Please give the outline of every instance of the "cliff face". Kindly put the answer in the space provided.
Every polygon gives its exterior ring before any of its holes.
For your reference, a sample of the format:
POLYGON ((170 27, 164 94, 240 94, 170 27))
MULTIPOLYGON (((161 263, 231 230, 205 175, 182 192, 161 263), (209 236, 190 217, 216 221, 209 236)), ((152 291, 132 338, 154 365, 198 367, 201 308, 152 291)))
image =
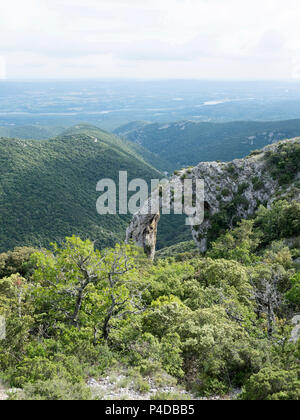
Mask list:
POLYGON ((143 248, 148 257, 153 260, 155 256, 157 236, 157 231, 158 223, 160 218, 160 214, 158 213, 154 215, 151 214, 147 215, 143 215, 139 213, 134 216, 132 221, 126 232, 126 242, 133 241, 137 245, 143 248))
MULTIPOLYGON (((196 179, 203 179, 205 187, 205 219, 201 226, 191 226, 192 236, 197 246, 201 252, 206 252, 208 244, 209 233, 216 217, 223 218, 229 227, 233 226, 236 220, 247 218, 254 214, 261 203, 268 206, 275 200, 281 197, 300 201, 299 178, 300 180, 299 163, 293 166, 297 170, 291 175, 286 154, 286 147, 291 148, 300 146, 300 139, 296 138, 270 145, 244 159, 239 159, 228 163, 216 162, 203 162, 195 167, 178 171, 172 179, 177 182, 183 182, 185 178, 196 179), (293 180, 290 182, 282 182, 274 170, 274 163, 269 162, 274 155, 279 155, 281 159, 278 163, 282 175, 293 180)), ((159 219, 159 214, 153 215, 137 213, 133 218, 126 235, 127 241, 132 240, 138 245, 143 247, 150 258, 154 258, 155 253, 157 226, 159 219)))

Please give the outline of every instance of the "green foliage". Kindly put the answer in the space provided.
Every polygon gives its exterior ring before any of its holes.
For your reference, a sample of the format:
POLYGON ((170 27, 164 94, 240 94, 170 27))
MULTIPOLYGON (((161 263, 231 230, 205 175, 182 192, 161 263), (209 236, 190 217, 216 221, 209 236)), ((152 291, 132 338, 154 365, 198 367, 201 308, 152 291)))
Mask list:
POLYGON ((0 137, 20 138, 25 139, 38 139, 44 140, 59 134, 63 129, 63 127, 51 126, 42 126, 39 124, 34 125, 24 125, 20 126, 16 125, 12 126, 0 126, 0 137))
MULTIPOLYGON (((144 160, 150 155, 98 129, 80 126, 51 141, 39 142, 1 139, 0 156, 3 183, 0 189, 1 216, 5 227, 0 235, 0 248, 16 245, 45 245, 49 238, 81 233, 99 239, 100 244, 69 235, 64 241, 39 251, 26 247, 0 254, 0 315, 6 319, 6 338, 0 341, 0 375, 10 386, 19 387, 22 391, 11 394, 10 399, 55 400, 84 400, 93 398, 85 384, 88 378, 104 376, 108 369, 126 368, 137 392, 144 393, 150 390, 149 377, 158 385, 173 385, 178 381, 199 395, 224 394, 234 387, 243 387, 242 399, 261 400, 299 399, 299 344, 291 342, 291 318, 300 307, 299 289, 300 281, 295 262, 299 254, 297 238, 300 234, 300 204, 295 201, 276 201, 268 208, 261 206, 252 221, 238 221, 239 210, 247 208, 246 190, 252 186, 250 182, 241 184, 230 203, 223 201, 219 213, 209 217, 212 224, 209 234, 210 250, 202 257, 191 242, 185 242, 186 228, 178 229, 179 218, 162 218, 159 245, 173 245, 161 251, 154 263, 147 261, 133 245, 116 244, 129 220, 116 216, 98 219, 92 206, 96 201, 95 184, 103 176, 116 179, 119 169, 130 169, 129 177, 143 176, 147 180, 161 175, 144 160), (174 247, 174 231, 179 243, 174 247), (20 186, 19 179, 26 179, 26 183, 20 186)), ((271 173, 283 185, 289 183, 299 169, 299 144, 282 144, 276 153, 271 151, 266 156, 271 173)), ((235 166, 228 164, 227 171, 232 180, 237 177, 235 166)), ((251 180, 255 190, 262 188, 262 180, 257 177, 251 180)), ((159 392, 156 397, 177 399, 177 395, 159 392)), ((195 133, 191 124, 185 131, 191 135, 191 144, 195 133)), ((232 191, 219 189, 220 196, 228 197, 232 191)), ((150 125, 141 128, 152 131, 150 125)))
POLYGON ((130 317, 138 300, 131 296, 129 290, 134 293, 134 286, 126 277, 126 273, 133 270, 133 258, 138 255, 131 246, 119 245, 114 249, 102 251, 95 250, 92 242, 73 237, 67 239, 61 247, 53 243, 53 252, 45 251, 31 255, 32 264, 36 267, 31 280, 27 281, 17 274, 0 279, 0 314, 6 317, 7 338, 0 342, 0 365, 8 382, 13 386, 22 387, 27 383, 51 381, 58 377, 75 384, 84 380, 88 372, 100 374, 114 363, 114 356, 104 341, 108 340, 111 326, 116 327, 130 317))
POLYGON ((288 238, 300 235, 300 203, 294 201, 290 202, 283 200, 276 202, 268 209, 262 206, 259 208, 255 222, 255 226, 262 232, 261 239, 263 244, 268 244, 273 241, 284 238, 288 238))
MULTIPOLYGON (((260 177, 254 177, 252 180, 253 187, 255 191, 257 191, 263 188, 264 187, 264 183, 260 177)), ((261 151, 260 152, 261 154, 261 151)))
POLYGON ((21 388, 27 383, 34 383, 38 381, 43 381, 52 380, 58 377, 63 377, 69 382, 74 384, 82 382, 84 375, 83 367, 75 356, 69 357, 58 353, 51 361, 48 357, 26 357, 18 364, 17 364, 13 370, 8 370, 8 375, 11 385, 21 388))
MULTIPOLYGON (((131 215, 98 215, 95 206, 100 193, 96 193, 96 186, 99 180, 105 178, 113 179, 118 186, 119 171, 128 171, 128 179, 141 178, 150 183, 150 179, 162 179, 163 175, 157 168, 166 169, 158 157, 138 145, 125 141, 96 127, 85 125, 80 125, 66 131, 58 137, 41 141, 0 138, 0 174, 1 178, 0 195, 0 224, 2 228, 0 234, 0 252, 19 246, 47 247, 50 241, 62 241, 65 237, 75 234, 84 238, 89 237, 96 241, 96 247, 100 249, 114 245, 122 240, 131 215)), ((185 226, 184 217, 176 216, 162 218, 160 225, 158 243, 159 248, 174 244, 174 236, 177 243, 190 238, 189 229, 185 226), (181 226, 179 234, 178 226, 181 226)))
POLYGON ((100 331, 100 338, 107 340, 114 318, 122 318, 122 313, 130 313, 135 307, 135 299, 130 296, 131 284, 125 274, 135 269, 134 258, 138 253, 129 245, 118 245, 113 249, 109 249, 102 251, 96 250, 90 240, 84 241, 74 236, 66 240, 62 247, 53 244, 54 253, 49 251, 34 254, 33 258, 37 267, 34 274, 33 279, 36 284, 35 293, 37 297, 37 301, 42 311, 47 314, 47 319, 53 319, 53 324, 58 321, 72 325, 78 328, 83 327, 89 327, 93 329, 95 343, 97 339, 97 332, 100 331))
POLYGON ((238 224, 238 227, 222 236, 215 242, 211 245, 211 249, 208 253, 208 256, 215 258, 223 258, 238 261, 247 265, 247 264, 252 263, 255 258, 254 256, 254 252, 258 246, 259 240, 253 228, 254 222, 244 220, 238 224))
MULTIPOLYGON (((133 123, 117 129, 115 133, 133 142, 138 143, 161 158, 168 162, 169 166, 164 169, 171 171, 180 167, 195 166, 201 161, 230 161, 237 158, 242 158, 248 155, 254 148, 259 149, 270 144, 270 140, 269 133, 275 134, 278 140, 282 140, 299 136, 299 120, 295 121, 265 122, 244 122, 214 123, 185 121, 170 123, 162 129, 162 124, 158 123, 147 124, 139 123, 133 123), (253 137, 253 141, 245 141, 248 137, 253 137)), ((256 155, 262 152, 257 150, 256 155)))
POLYGON ((292 269, 294 266, 291 249, 286 245, 285 241, 281 240, 282 241, 276 241, 272 242, 268 248, 263 252, 263 261, 271 265, 278 265, 282 267, 287 270, 292 269))
POLYGON ((248 182, 245 183, 245 182, 241 184, 240 184, 238 188, 238 194, 240 195, 244 193, 248 188, 249 186, 248 182))
POLYGON ((69 382, 63 378, 56 377, 45 381, 36 381, 35 383, 27 384, 24 387, 22 391, 10 393, 9 398, 10 401, 19 400, 24 400, 29 401, 36 400, 59 401, 91 400, 92 398, 91 392, 88 387, 81 383, 75 383, 69 382))
MULTIPOLYGON (((236 227, 241 220, 242 219, 238 216, 242 208, 243 211, 248 209, 249 205, 248 199, 241 193, 233 193, 233 198, 230 202, 226 202, 220 199, 220 211, 212 215, 208 214, 206 216, 210 221, 211 226, 208 230, 207 237, 209 245, 221 236, 227 233, 228 229, 231 228, 236 227)), ((246 187, 242 185, 243 189, 246 187)))
POLYGON ((186 242, 181 242, 175 245, 170 246, 157 251, 156 256, 156 257, 161 258, 168 258, 170 257, 183 258, 185 257, 190 258, 194 255, 198 253, 196 246, 194 241, 188 241, 186 242))
POLYGON ((176 333, 171 333, 161 339, 161 352, 162 366, 166 372, 175 377, 181 378, 184 376, 184 372, 182 369, 183 365, 183 361, 181 356, 182 350, 180 336, 176 333))
POLYGON ((191 398, 190 396, 183 393, 159 392, 158 391, 155 395, 151 396, 151 400, 158 401, 167 401, 186 400, 191 400, 191 398))
POLYGON ((300 170, 300 145, 296 143, 282 143, 278 148, 276 152, 272 151, 272 152, 267 153, 267 160, 270 167, 273 177, 278 180, 280 185, 284 185, 289 183, 293 180, 295 176, 300 170))
POLYGON ((119 171, 128 170, 128 179, 142 178, 148 181, 153 178, 162 178, 161 173, 150 165, 127 144, 115 136, 90 126, 69 130, 59 137, 49 140, 37 141, 0 138, 0 175, 1 179, 0 196, 0 223, 1 227, 0 238, 0 252, 19 246, 47 247, 49 242, 62 240, 67 236, 75 234, 97 240, 97 248, 104 248, 110 246, 123 239, 123 234, 131 216, 108 215, 101 216, 96 213, 96 202, 100 194, 95 191, 99 179, 108 178, 118 181, 119 171))
POLYGON ((244 400, 300 400, 300 372, 299 368, 293 369, 288 371, 272 367, 263 368, 259 373, 252 376, 246 383, 242 394, 240 398, 244 400))
POLYGON ((230 295, 231 293, 238 294, 240 301, 245 301, 249 298, 251 290, 251 285, 250 287, 247 271, 243 266, 237 262, 223 259, 213 260, 208 258, 200 261, 198 266, 199 270, 197 274, 197 278, 200 283, 206 287, 210 287, 221 288, 226 294, 230 295))
MULTIPOLYGON (((181 287, 173 287, 173 292, 177 294, 181 299, 172 295, 161 297, 152 303, 151 310, 146 312, 144 316, 144 329, 161 339, 169 334, 179 334, 181 353, 185 374, 190 386, 195 387, 196 392, 209 393, 217 389, 216 383, 224 392, 228 389, 227 374, 233 380, 239 381, 236 371, 242 369, 246 373, 263 365, 263 352, 252 350, 256 339, 247 336, 240 325, 251 329, 251 313, 252 304, 249 299, 251 289, 246 272, 239 263, 222 260, 198 260, 186 264, 185 275, 181 275, 181 287), (199 274, 195 271, 199 268, 199 274)), ((168 289, 168 280, 163 282, 165 289, 161 289, 159 293, 165 293, 168 289)), ((170 263, 174 273, 181 263, 170 263)), ((170 283, 173 276, 169 274, 170 283)))
POLYGON ((232 194, 230 190, 228 188, 224 188, 221 192, 221 193, 223 197, 227 197, 231 195, 232 194))
POLYGON ((32 302, 28 299, 30 292, 30 286, 23 277, 17 274, 15 274, 7 278, 0 279, 0 315, 4 317, 6 321, 6 339, 0 341, 0 367, 4 370, 21 361, 26 354, 26 347, 31 340, 30 333, 34 325, 33 310, 32 302))
POLYGON ((0 254, 0 278, 12 276, 10 275, 19 273, 23 277, 27 278, 32 274, 34 266, 30 259, 31 255, 37 250, 27 247, 22 248, 16 248, 12 251, 5 253, 0 254))
POLYGON ((300 272, 298 272, 291 280, 292 286, 288 292, 286 294, 286 299, 292 304, 296 307, 296 310, 300 310, 300 272))
MULTIPOLYGON (((91 241, 69 236, 61 245, 53 244, 52 249, 33 253, 17 250, 11 258, 3 257, 2 274, 8 274, 0 278, 0 315, 5 316, 7 323, 7 338, 0 342, 0 367, 3 379, 11 386, 21 387, 22 391, 11 394, 10 399, 56 400, 73 399, 92 399, 85 385, 87 378, 104 376, 109 369, 126 369, 129 376, 125 378, 141 394, 149 392, 149 377, 158 387, 173 386, 177 381, 198 395, 225 394, 233 387, 243 387, 242 399, 299 399, 299 374, 296 366, 299 361, 299 348, 290 342, 291 327, 290 318, 299 305, 299 273, 295 274, 293 255, 284 240, 274 240, 271 231, 268 239, 267 233, 274 222, 270 214, 285 212, 287 207, 293 209, 287 225, 297 226, 298 213, 293 203, 279 202, 268 209, 260 210, 256 220, 243 221, 215 241, 205 257, 193 252, 179 253, 183 250, 189 251, 191 244, 167 250, 152 264, 132 245, 117 245, 113 248, 98 250, 91 241), (264 235, 268 241, 268 246, 264 246, 264 235), (20 268, 24 277, 17 273, 20 268)), ((155 397, 175 399, 182 395, 159 393, 155 397)))

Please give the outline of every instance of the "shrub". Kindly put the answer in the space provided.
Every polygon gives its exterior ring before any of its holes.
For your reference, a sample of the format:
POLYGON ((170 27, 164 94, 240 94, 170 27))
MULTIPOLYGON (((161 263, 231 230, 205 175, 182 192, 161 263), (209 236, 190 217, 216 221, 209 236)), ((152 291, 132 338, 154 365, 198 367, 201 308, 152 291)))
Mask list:
POLYGON ((162 392, 160 391, 155 394, 151 396, 151 400, 159 401, 170 400, 168 401, 181 400, 191 400, 191 397, 188 395, 183 393, 175 392, 174 393, 168 392, 162 392))
POLYGON ((298 310, 300 307, 300 272, 298 272, 291 280, 292 284, 292 288, 286 293, 286 297, 288 301, 297 307, 298 310))
POLYGON ((224 188, 221 193, 223 195, 221 196, 227 197, 231 195, 231 191, 227 188, 224 188))
POLYGON ((0 254, 0 278, 7 277, 17 273, 26 278, 28 278, 33 271, 35 265, 31 261, 30 257, 36 250, 32 248, 28 247, 16 247, 13 251, 9 251, 5 253, 0 254))
POLYGON ((245 385, 242 393, 239 399, 246 400, 300 400, 300 370, 299 368, 289 371, 283 370, 276 368, 268 367, 262 369, 258 374, 252 375, 245 385))
POLYGON ((76 357, 69 357, 62 355, 57 355, 54 360, 50 360, 46 357, 42 357, 26 358, 14 368, 8 369, 8 378, 12 386, 18 387, 22 388, 26 383, 34 383, 40 381, 44 382, 45 381, 52 380, 58 377, 63 378, 69 382, 74 384, 82 382, 84 375, 84 371, 82 366, 76 357))
POLYGON ((9 400, 48 400, 52 401, 57 400, 91 400, 92 398, 91 391, 85 384, 79 383, 74 384, 65 379, 61 378, 55 378, 45 381, 38 381, 33 384, 27 384, 22 391, 10 393, 9 400))
POLYGON ((296 236, 300 234, 300 203, 294 201, 290 202, 283 200, 273 203, 272 207, 268 209, 262 206, 259 208, 255 222, 255 227, 258 227, 263 233, 262 237, 264 245, 276 240, 292 237, 296 236))
POLYGON ((240 184, 238 188, 238 194, 242 194, 248 189, 249 185, 249 184, 245 182, 241 184, 240 184))
POLYGON ((280 185, 284 185, 289 183, 294 179, 300 168, 300 145, 296 143, 284 143, 286 144, 281 144, 275 152, 268 152, 266 155, 268 164, 272 175, 274 179, 278 179, 280 185))
POLYGON ((253 187, 255 191, 257 191, 263 188, 264 187, 264 183, 260 177, 254 177, 252 180, 253 187))

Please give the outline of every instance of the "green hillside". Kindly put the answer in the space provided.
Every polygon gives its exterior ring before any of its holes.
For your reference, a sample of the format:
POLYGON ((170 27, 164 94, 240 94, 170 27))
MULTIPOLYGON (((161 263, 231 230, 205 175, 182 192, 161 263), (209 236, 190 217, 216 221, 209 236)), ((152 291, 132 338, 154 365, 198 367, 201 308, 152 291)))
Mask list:
POLYGON ((0 250, 3 251, 19 245, 48 245, 49 241, 58 240, 74 233, 97 241, 96 245, 101 248, 110 245, 123 238, 130 216, 99 216, 96 212, 96 201, 100 194, 96 192, 96 183, 103 178, 118 179, 119 170, 127 170, 129 179, 138 177, 148 180, 162 176, 159 172, 143 160, 133 149, 116 137, 97 128, 81 125, 67 131, 61 136, 46 141, 36 141, 0 138, 0 250))
POLYGON ((30 125, 19 126, 15 125, 9 126, 0 126, 0 137, 20 138, 25 139, 36 139, 41 140, 50 138, 59 134, 63 131, 64 127, 54 126, 30 125))
POLYGON ((300 136, 300 120, 289 120, 291 121, 267 122, 241 122, 219 123, 198 123, 187 121, 165 124, 150 124, 139 122, 129 124, 116 129, 115 133, 123 138, 137 143, 168 162, 165 167, 165 170, 173 170, 192 165, 196 165, 200 162, 217 160, 226 161, 244 157, 251 151, 255 149, 259 149, 273 142, 281 140, 300 136))
POLYGON ((158 155, 153 153, 147 149, 140 145, 135 142, 132 142, 125 139, 121 140, 118 136, 114 135, 102 130, 98 127, 87 124, 79 124, 68 129, 62 132, 62 135, 75 135, 84 134, 88 133, 89 135, 97 137, 100 132, 106 136, 106 141, 115 146, 118 145, 122 150, 126 147, 130 149, 130 153, 133 153, 137 155, 139 159, 143 158, 144 161, 160 171, 165 171, 166 166, 168 166, 168 162, 164 159, 163 159, 158 155))

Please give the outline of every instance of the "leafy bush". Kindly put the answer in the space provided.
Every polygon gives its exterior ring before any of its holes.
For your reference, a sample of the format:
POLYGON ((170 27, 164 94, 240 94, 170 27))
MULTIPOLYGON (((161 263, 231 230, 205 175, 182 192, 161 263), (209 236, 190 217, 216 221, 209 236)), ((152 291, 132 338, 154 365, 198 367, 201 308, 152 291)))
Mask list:
POLYGON ((231 191, 227 188, 224 188, 221 192, 221 193, 223 197, 227 197, 231 195, 231 191))
POLYGON ((73 383, 66 380, 58 377, 54 377, 54 378, 44 381, 39 380, 34 383, 25 385, 23 391, 14 392, 10 393, 9 400, 48 400, 53 401, 60 400, 92 400, 92 395, 90 389, 82 383, 73 383))
POLYGON ((9 277, 14 274, 18 274, 23 277, 27 278, 33 273, 34 265, 31 260, 31 255, 37 251, 33 248, 27 247, 20 247, 13 250, 14 251, 9 251, 5 253, 0 254, 0 278, 9 277))
POLYGON ((288 301, 294 305, 295 305, 297 311, 298 310, 300 309, 300 272, 298 272, 291 280, 292 286, 290 290, 286 293, 286 297, 288 301))
POLYGON ((262 234, 261 237, 263 244, 268 244, 273 241, 284 238, 289 238, 295 236, 300 235, 300 203, 294 201, 290 202, 283 200, 275 202, 269 209, 262 206, 259 208, 255 222, 255 227, 261 230, 262 234))
POLYGON ((300 400, 300 372, 299 368, 288 371, 276 368, 266 367, 257 374, 253 375, 245 384, 242 395, 239 397, 243 400, 300 400))
MULTIPOLYGON (((272 240, 274 224, 286 234, 298 227, 298 203, 278 202, 269 209, 261 208, 256 220, 242 222, 215 241, 206 257, 191 253, 185 255, 158 259, 154 263, 147 261, 131 246, 119 245, 112 249, 97 251, 92 242, 70 237, 60 246, 54 245, 53 250, 35 253, 31 258, 33 273, 23 271, 26 278, 14 273, 0 279, 0 314, 6 318, 7 338, 0 341, 0 359, 1 377, 11 386, 22 387, 22 391, 11 395, 10 399, 90 399, 90 394, 84 384, 89 377, 99 378, 112 368, 116 370, 121 366, 128 374, 123 381, 133 383, 139 393, 149 392, 149 377, 158 386, 173 386, 179 381, 199 395, 224 394, 233 386, 238 387, 244 386, 243 399, 298 399, 299 371, 296 367, 300 356, 299 350, 290 341, 291 326, 287 321, 299 304, 299 273, 295 274, 292 254, 283 239, 272 240), (265 240, 270 241, 265 249, 265 240)), ((177 397, 166 393, 155 396, 168 399, 177 397)))
POLYGON ((245 221, 245 220, 238 224, 238 227, 231 231, 221 236, 211 245, 211 250, 206 254, 213 258, 221 258, 226 259, 235 260, 241 263, 246 264, 252 263, 255 259, 254 253, 259 243, 258 234, 254 230, 253 225, 253 221, 245 221))
POLYGON ((17 387, 21 388, 28 383, 34 383, 38 381, 43 381, 51 380, 58 377, 64 378, 69 382, 74 384, 82 382, 85 375, 83 367, 76 357, 68 357, 64 355, 58 355, 52 360, 47 359, 49 358, 43 357, 25 358, 22 362, 16 365, 15 368, 8 370, 8 373, 11 385, 17 387))
POLYGON ((263 188, 264 187, 264 183, 262 179, 259 177, 254 177, 252 180, 253 187, 255 191, 257 191, 263 188))
POLYGON ((157 392, 157 393, 151 396, 151 400, 158 401, 167 401, 186 400, 191 400, 191 397, 188 395, 183 393, 161 392, 157 392))
POLYGON ((276 151, 271 151, 267 153, 267 161, 271 170, 273 177, 277 179, 281 185, 287 184, 293 180, 295 176, 300 170, 300 145, 297 143, 282 143, 276 151))

